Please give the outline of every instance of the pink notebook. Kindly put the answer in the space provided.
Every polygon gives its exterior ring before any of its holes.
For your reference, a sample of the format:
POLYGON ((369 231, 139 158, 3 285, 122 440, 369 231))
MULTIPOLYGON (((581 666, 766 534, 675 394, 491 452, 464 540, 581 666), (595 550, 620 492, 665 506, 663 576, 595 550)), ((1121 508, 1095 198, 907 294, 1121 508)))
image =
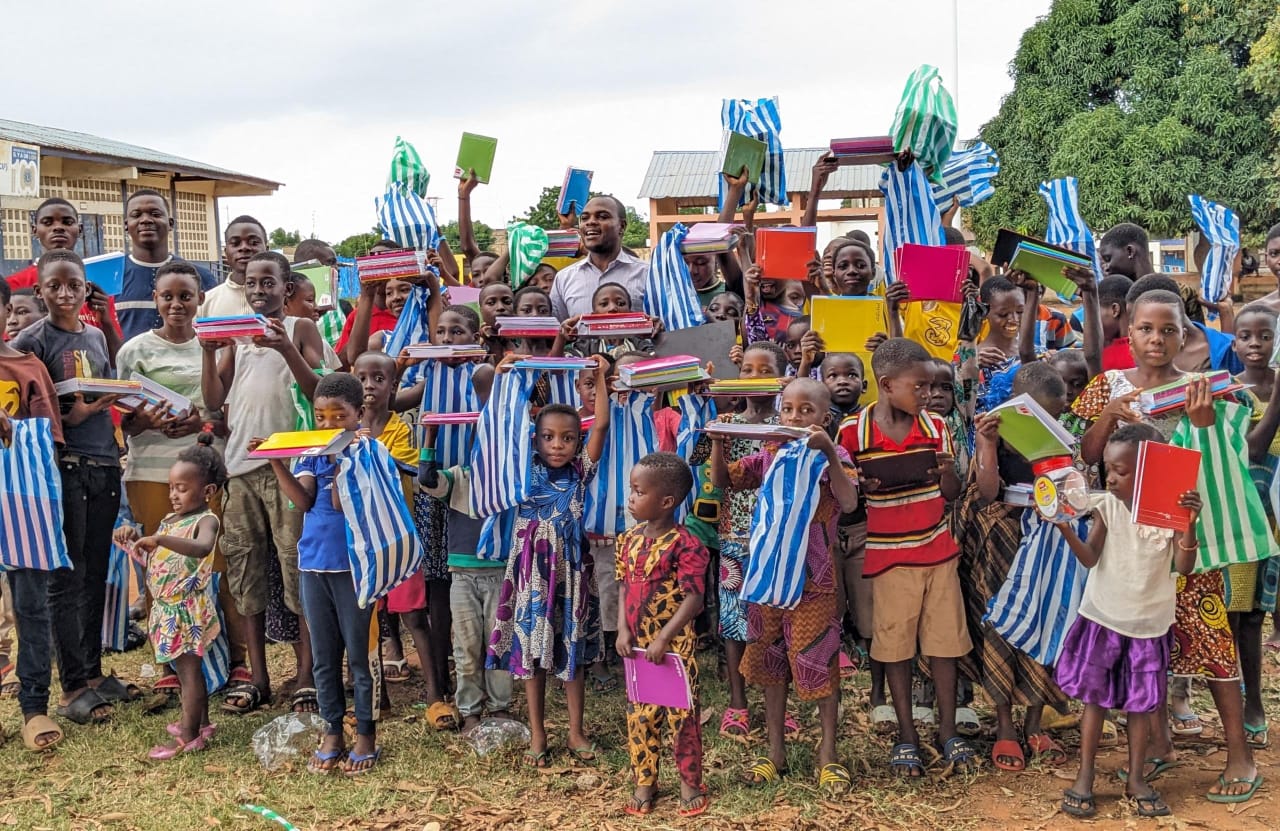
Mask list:
POLYGON ((968 274, 970 254, 966 249, 957 247, 927 246, 907 243, 899 249, 896 261, 898 276, 908 287, 912 301, 940 301, 958 303, 963 300, 962 285, 968 274))
POLYGON ((679 709, 692 709, 693 699, 686 667, 682 658, 674 653, 667 653, 662 664, 653 664, 646 659, 644 649, 635 648, 631 658, 623 658, 625 681, 629 701, 679 709))

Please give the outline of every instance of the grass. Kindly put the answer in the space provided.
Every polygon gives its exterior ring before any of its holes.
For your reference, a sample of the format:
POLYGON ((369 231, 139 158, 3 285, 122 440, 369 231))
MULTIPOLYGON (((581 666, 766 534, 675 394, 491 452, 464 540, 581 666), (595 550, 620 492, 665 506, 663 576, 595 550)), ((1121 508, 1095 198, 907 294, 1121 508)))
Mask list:
MULTIPOLYGON (((759 724, 748 744, 719 737, 716 728, 727 697, 713 670, 703 672, 703 706, 715 716, 706 723, 704 759, 713 805, 700 821, 680 821, 675 814, 678 786, 670 762, 663 769, 658 811, 644 821, 623 816, 619 810, 630 792, 621 692, 587 696, 587 730, 605 751, 596 766, 571 763, 565 750, 564 696, 549 693, 552 767, 538 772, 522 765, 522 748, 508 748, 480 759, 458 735, 434 732, 412 705, 419 692, 416 682, 392 687, 393 708, 383 716, 378 737, 385 753, 375 772, 353 779, 314 776, 305 771, 305 758, 280 771, 264 771, 248 748, 253 731, 284 711, 282 706, 244 718, 215 713, 220 730, 207 751, 162 763, 147 761, 146 751, 163 738, 163 726, 176 712, 145 717, 135 705, 120 706, 111 724, 95 727, 66 726, 67 736, 55 753, 36 755, 24 749, 15 729, 20 720, 13 700, 0 703, 0 720, 12 734, 0 753, 6 773, 0 786, 0 829, 99 829, 139 831, 278 828, 265 819, 237 810, 243 802, 271 808, 305 831, 358 828, 379 831, 435 831, 439 829, 657 829, 683 827, 727 829, 898 828, 956 831, 990 826, 989 797, 1016 796, 1005 784, 1022 787, 1028 811, 1052 816, 1052 802, 1031 779, 998 779, 990 773, 947 779, 934 767, 925 783, 911 785, 892 780, 886 766, 891 739, 872 734, 866 712, 866 675, 846 683, 838 751, 855 775, 854 793, 834 802, 817 790, 813 767, 817 717, 812 706, 795 707, 805 733, 788 747, 791 776, 781 785, 753 789, 739 783, 742 769, 764 748, 759 724)), ((111 656, 107 662, 121 677, 136 678, 146 652, 111 656)), ((283 647, 271 647, 274 678, 285 678, 289 653, 283 647)), ((1063 783, 1045 775, 1049 794, 1059 794, 1063 783)), ((1270 676, 1272 716, 1277 719, 1274 675, 1270 676)), ((753 693, 752 716, 758 720, 762 702, 753 693)), ((702 666, 715 668, 709 654, 702 666)))

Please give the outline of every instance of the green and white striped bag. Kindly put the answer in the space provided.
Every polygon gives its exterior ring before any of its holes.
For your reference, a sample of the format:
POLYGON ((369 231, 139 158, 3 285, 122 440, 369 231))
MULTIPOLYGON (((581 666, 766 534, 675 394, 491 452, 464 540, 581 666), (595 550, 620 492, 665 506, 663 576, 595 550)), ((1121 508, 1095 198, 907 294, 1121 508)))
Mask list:
POLYGON ((513 287, 518 287, 527 278, 532 275, 549 249, 549 238, 545 229, 523 222, 513 222, 507 226, 510 280, 513 287))
POLYGON ((910 149, 935 184, 942 184, 944 165, 951 155, 958 130, 958 119, 953 99, 943 86, 936 67, 922 64, 908 79, 890 130, 896 153, 910 149))
POLYGON ((1234 402, 1217 400, 1215 404, 1216 420, 1212 427, 1196 428, 1185 417, 1179 422, 1170 439, 1170 444, 1199 451, 1202 456, 1197 488, 1204 503, 1196 530, 1200 547, 1194 571, 1198 573, 1217 570, 1229 565, 1254 562, 1266 559, 1277 553, 1264 508, 1252 480, 1247 459, 1247 435, 1250 423, 1250 409, 1234 402))
POLYGON ((386 189, 390 191, 395 184, 402 184, 420 197, 425 197, 430 176, 414 146, 397 135, 386 189))

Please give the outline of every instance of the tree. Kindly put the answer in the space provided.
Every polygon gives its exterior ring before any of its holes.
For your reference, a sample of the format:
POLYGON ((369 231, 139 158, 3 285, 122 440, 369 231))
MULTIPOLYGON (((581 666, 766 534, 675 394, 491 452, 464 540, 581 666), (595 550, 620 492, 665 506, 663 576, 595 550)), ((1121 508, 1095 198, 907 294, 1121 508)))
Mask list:
POLYGON ((1252 48, 1275 8, 1274 0, 1204 0, 1190 4, 1174 0, 1055 0, 1049 13, 1024 33, 1010 70, 1015 87, 978 135, 1000 153, 1001 165, 995 195, 969 213, 978 240, 990 243, 1001 226, 1039 234, 1046 226, 1046 206, 1037 193, 1040 182, 1065 175, 1079 178, 1082 215, 1098 232, 1122 221, 1136 222, 1156 237, 1180 235, 1194 227, 1186 198, 1194 192, 1232 207, 1241 217, 1245 231, 1255 233, 1273 219, 1274 199, 1268 196, 1268 166, 1276 145, 1264 117, 1280 102, 1280 91, 1264 93, 1244 77, 1252 48))
MULTIPOLYGON (((524 216, 514 217, 512 221, 523 221, 548 230, 558 229, 561 225, 557 208, 560 197, 561 187, 557 185, 544 188, 536 204, 530 207, 524 216)), ((626 211, 627 225, 623 233, 622 244, 630 248, 640 248, 648 246, 648 220, 629 206, 624 206, 626 211)), ((591 192, 590 197, 605 195, 597 192, 591 192)))
POLYGON ((1263 33, 1252 46, 1250 63, 1245 72, 1246 79, 1253 90, 1276 104, 1269 117, 1273 140, 1271 190, 1272 206, 1280 206, 1280 7, 1276 7, 1272 12, 1263 33))
MULTIPOLYGON (((473 221, 472 226, 477 246, 482 250, 491 250, 494 238, 494 229, 485 223, 478 221, 473 221)), ((451 250, 457 253, 461 253, 458 222, 454 220, 440 228, 441 233, 448 242, 451 250)))
POLYGON ((268 242, 270 248, 277 248, 292 247, 298 245, 302 239, 300 232, 296 230, 289 232, 282 228, 278 228, 270 232, 268 242))
POLYGON ((372 247, 382 239, 383 235, 379 227, 375 226, 368 232, 349 236, 335 245, 334 249, 338 256, 346 258, 366 255, 372 247))

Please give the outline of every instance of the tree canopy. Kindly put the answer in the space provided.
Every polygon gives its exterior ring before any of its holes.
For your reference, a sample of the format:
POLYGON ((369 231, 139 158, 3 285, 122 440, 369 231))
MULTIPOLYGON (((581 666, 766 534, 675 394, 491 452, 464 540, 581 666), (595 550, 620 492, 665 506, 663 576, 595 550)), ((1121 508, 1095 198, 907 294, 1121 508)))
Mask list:
MULTIPOLYGON (((536 204, 530 206, 525 215, 514 217, 512 221, 522 221, 549 230, 557 229, 560 225, 559 215, 557 209, 561 192, 561 185, 544 187, 536 204)), ((629 206, 625 206, 627 222, 623 235, 622 244, 631 248, 646 247, 648 243, 648 221, 629 206)), ((598 192, 591 192, 590 197, 605 195, 598 192)))
POLYGON ((1024 33, 1010 70, 1015 87, 978 135, 1000 154, 1001 168, 995 195, 969 213, 977 238, 989 244, 1000 226, 1038 234, 1045 230, 1047 211, 1037 189, 1041 182, 1066 175, 1079 178, 1082 215, 1099 232, 1123 221, 1136 222, 1156 237, 1180 235, 1194 227, 1186 197, 1193 192, 1231 207, 1241 216, 1244 232, 1256 234, 1277 219, 1277 193, 1271 167, 1277 148, 1276 134, 1266 120, 1280 102, 1280 70, 1275 67, 1276 42, 1280 37, 1273 0, 1055 0, 1049 13, 1024 33), (1270 32, 1271 68, 1251 61, 1260 36, 1270 32))
POLYGON ((375 226, 368 232, 349 236, 333 246, 337 255, 346 258, 366 255, 372 247, 383 238, 380 228, 375 226))
MULTIPOLYGON (((494 229, 485 223, 478 221, 473 221, 472 226, 477 246, 482 250, 490 250, 493 244, 494 236, 494 229)), ((440 231, 449 244, 452 251, 456 253, 461 253, 458 222, 454 220, 441 227, 440 231)))
POLYGON ((296 246, 301 242, 302 238, 300 232, 296 230, 290 232, 281 227, 270 232, 269 236, 268 243, 271 248, 280 248, 296 246))

